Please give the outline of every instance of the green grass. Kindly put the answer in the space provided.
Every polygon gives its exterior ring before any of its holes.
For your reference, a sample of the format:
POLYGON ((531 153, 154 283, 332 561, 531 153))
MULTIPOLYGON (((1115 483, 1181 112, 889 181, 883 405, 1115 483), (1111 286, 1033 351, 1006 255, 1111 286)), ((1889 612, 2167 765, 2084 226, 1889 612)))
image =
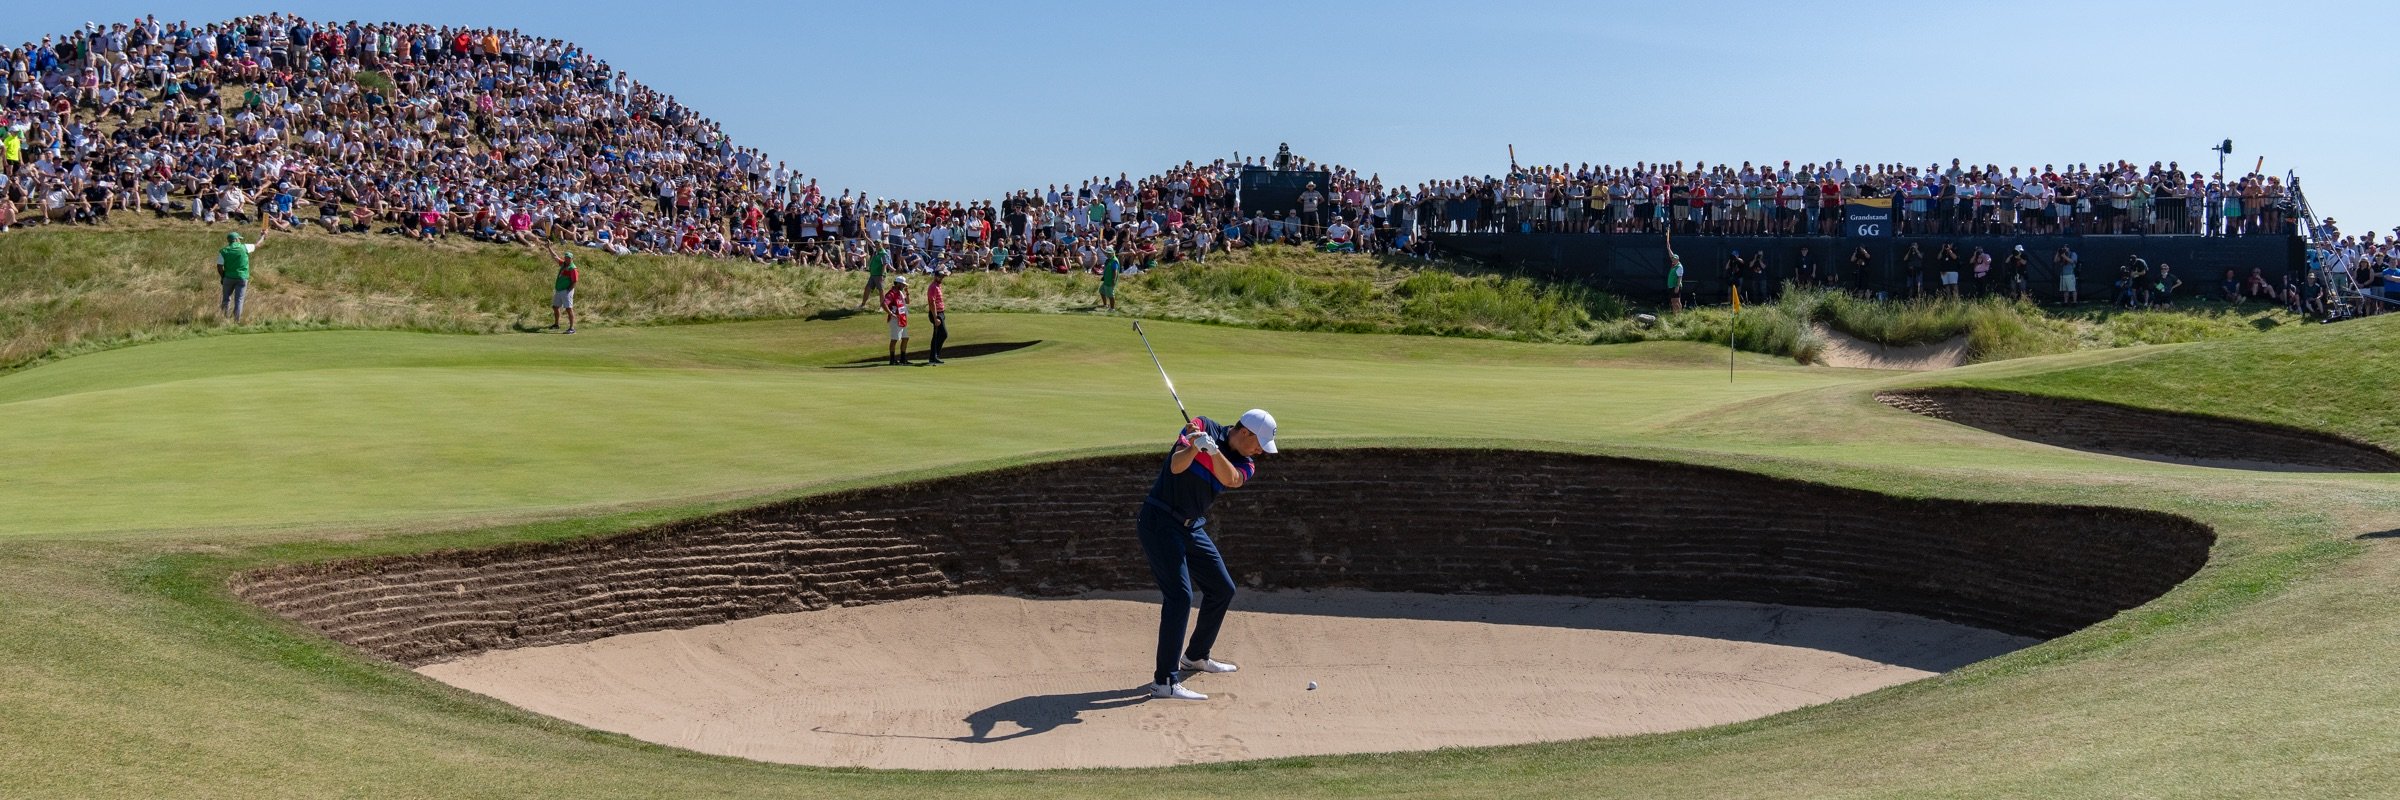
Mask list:
MULTIPOLYGON (((369 660, 249 609, 223 591, 224 576, 262 563, 595 535, 771 497, 1088 452, 1150 447, 1176 422, 1149 363, 1119 319, 964 313, 954 322, 961 342, 1043 340, 1043 346, 933 369, 831 368, 880 348, 866 318, 603 329, 575 337, 337 331, 214 337, 114 350, 0 375, 0 425, 12 447, 0 475, 0 667, 0 796, 941 797, 2381 797, 2400 791, 2400 690, 2383 677, 2394 656, 2396 544, 2350 537, 2400 526, 2391 477, 2239 473, 2115 459, 2017 442, 1879 407, 1874 389, 1916 379, 1744 357, 1729 382, 1720 347, 1669 342, 1599 347, 1426 337, 1277 332, 1161 322, 1150 334, 1196 412, 1264 405, 1279 412, 1291 447, 1387 441, 1484 443, 1673 458, 1909 495, 2139 506, 2200 518, 2222 536, 2209 567, 2166 597, 2079 633, 1930 680, 1752 722, 1672 735, 1375 756, 1315 757, 1158 770, 894 774, 768 765, 674 751, 528 714, 369 660)), ((2286 346, 2327 362, 2384 332, 2371 322, 2215 343, 2017 361, 1962 369, 1958 380, 2036 382, 2053 373, 2124 396, 2196 369, 2258 390, 2286 376, 2286 346)), ((2350 393, 2326 399, 2363 419, 2387 397, 2363 365, 2350 393)))
MULTIPOLYGON (((2057 308, 1997 297, 1969 299, 1934 298, 1881 302, 1833 291, 1792 288, 1770 303, 1747 304, 1740 320, 1733 320, 1735 343, 1741 349, 1814 360, 1823 343, 1816 341, 1810 325, 1818 324, 1873 342, 1901 347, 1967 337, 1971 362, 1986 362, 2097 349, 2235 338, 2301 328, 2301 318, 2276 306, 2192 301, 2176 309, 2130 311, 2102 305, 2057 308)), ((1713 306, 1661 318, 1654 325, 1626 319, 1600 325, 1595 342, 1663 340, 1726 342, 1729 309, 1713 306)))
POLYGON ((2392 413, 2394 398, 2400 397, 2400 357, 2389 344, 2400 334, 2400 314, 2309 328, 2277 336, 2224 338, 2179 347, 2154 349, 2104 364, 2029 373, 2000 372, 1990 377, 1963 377, 1943 382, 2270 422, 2332 432, 2385 446, 2400 447, 2400 416, 2392 413))
MULTIPOLYGON (((547 324, 551 268, 540 252, 524 247, 305 232, 274 234, 257 256, 247 325, 233 329, 217 318, 213 259, 225 228, 132 217, 103 228, 43 226, 8 234, 0 253, 0 370, 126 345, 222 333, 344 329, 496 334, 547 324)), ((1581 341, 1596 322, 1623 315, 1620 302, 1607 294, 1472 271, 1469 267, 1272 247, 1197 263, 1185 262, 1121 282, 1121 312, 1139 317, 1291 330, 1424 333, 1536 341, 1581 341)), ((725 260, 584 253, 578 301, 588 327, 796 318, 843 312, 859 305, 863 274, 725 260)), ((1083 274, 967 272, 949 279, 953 310, 1088 314, 1097 308, 1098 280, 1083 274)))
MULTIPOLYGON (((2064 311, 1996 300, 1872 303, 1833 293, 1796 291, 1729 321, 1723 308, 1703 308, 1645 325, 1633 319, 1623 298, 1582 287, 1503 274, 1456 262, 1428 262, 1271 247, 1174 265, 1121 281, 1119 310, 1128 316, 1281 330, 1423 334, 1539 342, 1725 341, 1728 325, 1742 350, 1809 360, 1816 353, 1812 321, 1889 344, 1911 344, 1968 334, 1975 358, 1984 361, 2138 344, 2208 340, 2297 327, 2297 320, 2276 310, 2203 305, 2173 312, 2064 311)), ((225 228, 130 216, 105 228, 40 227, 8 233, 0 250, 0 370, 133 344, 235 332, 338 330, 501 333, 547 324, 551 268, 541 254, 524 247, 296 232, 274 235, 258 256, 247 326, 229 327, 216 316, 213 258, 225 228)), ((578 301, 587 328, 795 318, 841 313, 858 305, 863 275, 720 260, 654 256, 617 257, 586 252, 578 301)), ((951 277, 954 310, 1091 314, 1097 306, 1098 280, 1082 274, 968 272, 951 277)))

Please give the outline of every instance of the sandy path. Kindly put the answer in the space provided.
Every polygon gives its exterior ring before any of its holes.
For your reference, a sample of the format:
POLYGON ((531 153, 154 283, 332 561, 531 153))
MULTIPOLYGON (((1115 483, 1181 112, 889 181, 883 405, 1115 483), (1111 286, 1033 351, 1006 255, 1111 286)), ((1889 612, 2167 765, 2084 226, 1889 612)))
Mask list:
POLYGON ((1909 346, 1895 347, 1874 343, 1834 329, 1821 323, 1811 323, 1811 329, 1827 344, 1817 359, 1824 365, 1834 367, 1913 371, 1928 371, 1962 366, 1968 361, 1968 341, 1965 335, 1955 336, 1940 342, 1909 346))
POLYGON ((2033 640, 1897 614, 1728 603, 1672 603, 1539 597, 1464 597, 1331 591, 1244 594, 1229 617, 1216 656, 1242 664, 1238 674, 1195 676, 1189 684, 1214 696, 1207 702, 1143 701, 1156 607, 1134 595, 1041 600, 994 596, 950 597, 760 618, 684 630, 631 634, 581 644, 496 652, 419 669, 433 678, 580 724, 704 752, 789 763, 900 768, 1131 767, 1283 756, 1500 744, 1669 731, 1743 720, 1906 682, 2031 644, 2033 640))

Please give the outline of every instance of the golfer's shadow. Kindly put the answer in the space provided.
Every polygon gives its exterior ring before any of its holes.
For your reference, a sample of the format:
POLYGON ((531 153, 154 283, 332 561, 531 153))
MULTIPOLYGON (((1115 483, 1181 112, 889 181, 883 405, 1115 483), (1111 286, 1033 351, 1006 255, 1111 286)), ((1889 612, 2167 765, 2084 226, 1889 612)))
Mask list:
POLYGON ((970 735, 952 738, 963 743, 994 743, 1046 733, 1065 725, 1079 724, 1083 713, 1127 707, 1147 700, 1147 688, 1137 687, 1131 689, 1052 695, 1038 695, 1009 700, 969 714, 964 720, 970 726, 970 735), (1025 730, 998 736, 991 735, 1001 722, 1012 722, 1025 730))

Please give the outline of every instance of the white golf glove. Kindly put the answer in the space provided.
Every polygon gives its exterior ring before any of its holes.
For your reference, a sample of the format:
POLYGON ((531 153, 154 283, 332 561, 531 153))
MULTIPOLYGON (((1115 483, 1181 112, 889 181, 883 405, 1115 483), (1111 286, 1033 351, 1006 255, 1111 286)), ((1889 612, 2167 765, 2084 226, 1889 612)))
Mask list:
POLYGON ((1199 451, 1211 454, 1220 454, 1219 444, 1211 437, 1204 433, 1195 433, 1190 435, 1191 444, 1199 451))

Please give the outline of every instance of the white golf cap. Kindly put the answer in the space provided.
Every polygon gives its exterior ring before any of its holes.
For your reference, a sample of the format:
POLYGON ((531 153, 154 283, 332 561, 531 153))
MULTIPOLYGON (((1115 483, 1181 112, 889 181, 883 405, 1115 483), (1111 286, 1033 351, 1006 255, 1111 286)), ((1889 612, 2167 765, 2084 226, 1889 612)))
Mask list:
POLYGON ((1251 409, 1243 414, 1239 421, 1240 427, 1250 431, 1257 437, 1263 451, 1270 454, 1278 452, 1275 440, 1277 424, 1273 416, 1263 409, 1251 409))

